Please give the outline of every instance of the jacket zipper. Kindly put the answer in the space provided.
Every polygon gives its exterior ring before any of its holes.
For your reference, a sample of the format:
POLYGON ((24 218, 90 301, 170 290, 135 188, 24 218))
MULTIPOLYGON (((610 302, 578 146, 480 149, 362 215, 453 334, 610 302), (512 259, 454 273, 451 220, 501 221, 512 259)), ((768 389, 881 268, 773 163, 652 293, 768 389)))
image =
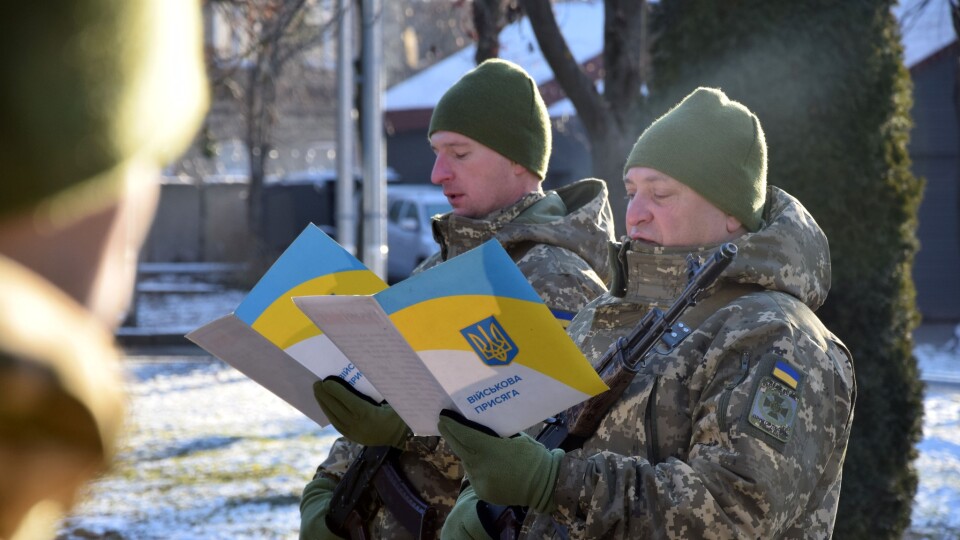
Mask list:
POLYGON ((740 367, 740 375, 738 379, 730 383, 726 386, 719 402, 718 421, 721 431, 727 431, 726 418, 726 410, 733 390, 745 380, 747 376, 749 368, 749 354, 745 352, 741 354, 740 367))

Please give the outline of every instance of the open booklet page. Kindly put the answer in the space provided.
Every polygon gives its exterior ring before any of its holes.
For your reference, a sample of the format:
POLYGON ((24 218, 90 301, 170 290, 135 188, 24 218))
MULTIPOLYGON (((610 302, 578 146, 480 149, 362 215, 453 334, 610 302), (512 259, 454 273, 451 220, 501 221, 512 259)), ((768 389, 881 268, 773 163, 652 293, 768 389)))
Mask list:
POLYGON ((315 225, 309 225, 291 244, 251 290, 234 312, 188 333, 187 338, 240 371, 284 400, 321 425, 329 423, 312 395, 312 383, 329 375, 338 375, 354 384, 358 390, 378 400, 383 399, 376 390, 337 348, 293 303, 292 297, 307 295, 357 295, 372 294, 388 288, 384 282, 315 225))
POLYGON ((367 298, 333 297, 297 297, 295 302, 367 377, 417 435, 438 435, 436 427, 440 409, 451 408, 505 436, 519 432, 560 411, 608 389, 500 245, 494 240, 367 298))

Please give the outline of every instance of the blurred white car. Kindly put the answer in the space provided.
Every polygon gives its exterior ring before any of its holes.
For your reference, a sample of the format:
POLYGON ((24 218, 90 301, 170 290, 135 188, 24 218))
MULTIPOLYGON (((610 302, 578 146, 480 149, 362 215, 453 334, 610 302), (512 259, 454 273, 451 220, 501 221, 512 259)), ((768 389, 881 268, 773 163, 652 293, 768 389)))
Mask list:
POLYGON ((387 189, 387 240, 389 249, 387 263, 388 279, 393 282, 407 278, 414 268, 431 255, 438 251, 439 247, 434 240, 430 223, 430 217, 448 212, 452 209, 442 192, 442 188, 429 184, 407 185, 389 185, 387 189))

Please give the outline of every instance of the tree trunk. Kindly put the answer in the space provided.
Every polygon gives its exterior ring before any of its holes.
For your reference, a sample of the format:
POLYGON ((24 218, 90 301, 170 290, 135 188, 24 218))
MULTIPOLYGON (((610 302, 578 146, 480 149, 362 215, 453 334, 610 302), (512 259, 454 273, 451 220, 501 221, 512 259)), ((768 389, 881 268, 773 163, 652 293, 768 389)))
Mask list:
POLYGON ((625 220, 626 208, 626 193, 623 181, 623 167, 627 155, 636 139, 623 133, 613 125, 608 125, 601 131, 590 136, 591 151, 591 163, 594 176, 606 181, 609 193, 609 199, 613 213, 616 234, 618 238, 626 234, 625 220))
POLYGON ((521 5, 529 18, 539 45, 559 84, 573 104, 590 143, 592 174, 607 182, 617 236, 625 235, 625 192, 622 167, 629 151, 644 126, 645 101, 641 94, 641 87, 645 80, 647 59, 646 16, 646 2, 634 0, 606 0, 604 23, 604 93, 600 94, 595 83, 583 70, 575 59, 559 29, 549 0, 521 0, 521 5))
POLYGON ((248 267, 251 276, 259 276, 268 268, 275 254, 270 253, 266 241, 266 226, 264 218, 263 200, 266 163, 271 149, 269 138, 275 118, 276 83, 273 65, 276 47, 265 46, 250 72, 247 100, 247 144, 250 167, 247 207, 251 246, 248 267))

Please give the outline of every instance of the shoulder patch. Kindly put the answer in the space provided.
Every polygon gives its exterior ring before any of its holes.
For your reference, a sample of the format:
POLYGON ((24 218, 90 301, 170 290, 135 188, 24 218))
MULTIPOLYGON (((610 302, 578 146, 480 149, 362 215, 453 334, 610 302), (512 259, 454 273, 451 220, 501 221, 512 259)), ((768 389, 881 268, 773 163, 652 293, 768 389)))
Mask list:
POLYGON ((746 418, 748 424, 762 435, 761 438, 765 440, 781 451, 791 435, 798 411, 800 391, 804 375, 779 356, 767 357, 760 367, 761 375, 754 389, 750 409, 746 418))

